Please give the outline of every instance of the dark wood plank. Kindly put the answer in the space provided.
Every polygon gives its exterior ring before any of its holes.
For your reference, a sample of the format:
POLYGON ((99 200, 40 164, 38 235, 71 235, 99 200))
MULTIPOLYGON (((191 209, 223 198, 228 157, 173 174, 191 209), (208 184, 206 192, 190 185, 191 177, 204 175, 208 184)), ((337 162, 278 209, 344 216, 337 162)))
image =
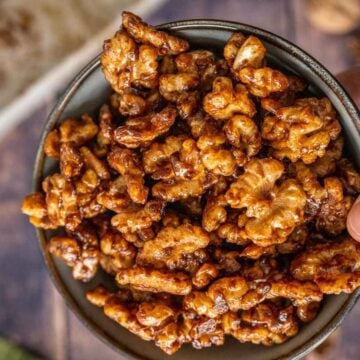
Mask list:
POLYGON ((44 263, 38 247, 37 241, 33 227, 29 224, 27 218, 20 213, 20 206, 23 196, 30 192, 33 164, 38 140, 49 108, 45 106, 7 135, 0 143, 0 200, 0 232, 1 240, 0 263, 1 272, 0 281, 0 302, 1 306, 0 315, 0 333, 17 343, 26 347, 45 357, 50 358, 54 356, 54 342, 56 338, 53 327, 53 318, 52 289, 44 263))

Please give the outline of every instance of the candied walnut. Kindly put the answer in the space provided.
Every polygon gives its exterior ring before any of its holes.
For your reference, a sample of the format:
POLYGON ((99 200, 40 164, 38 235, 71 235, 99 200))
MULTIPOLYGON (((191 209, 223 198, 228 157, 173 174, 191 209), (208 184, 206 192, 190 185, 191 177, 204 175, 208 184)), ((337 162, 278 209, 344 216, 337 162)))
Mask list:
POLYGON ((124 116, 136 116, 141 115, 145 113, 147 108, 147 101, 143 97, 139 95, 132 89, 126 89, 120 94, 115 93, 112 98, 113 106, 118 109, 119 113, 124 116))
POLYGON ((153 46, 145 45, 140 45, 138 51, 138 55, 136 59, 133 63, 131 69, 131 84, 138 88, 147 88, 151 89, 155 88, 158 84, 158 61, 157 63, 158 51, 153 46))
POLYGON ((164 55, 166 56, 163 56, 160 63, 159 70, 160 74, 173 74, 177 72, 177 67, 176 65, 174 56, 168 55, 164 55))
POLYGON ((297 180, 301 183, 305 192, 312 202, 312 206, 318 207, 323 199, 326 197, 326 191, 320 184, 315 173, 311 169, 311 168, 305 165, 302 161, 299 161, 295 163, 294 162, 293 166, 297 180))
POLYGON ((128 193, 132 201, 136 203, 144 204, 146 202, 148 194, 148 188, 144 184, 144 174, 139 157, 135 151, 118 147, 114 147, 110 153, 108 153, 107 159, 110 166, 123 176, 126 184, 128 193))
POLYGON ((80 224, 82 217, 78 206, 76 193, 75 193, 73 184, 64 176, 59 174, 55 174, 47 177, 43 182, 43 187, 46 194, 45 200, 49 219, 54 225, 61 226, 65 226, 68 230, 73 230, 80 224))
POLYGON ((260 151, 261 147, 261 135, 259 131, 255 122, 248 117, 243 115, 235 115, 228 120, 224 126, 224 130, 227 138, 230 144, 242 151, 246 157, 244 158, 248 159, 256 155, 260 151))
POLYGON ((219 273, 219 271, 216 265, 212 263, 203 263, 199 268, 193 276, 192 278, 192 282, 195 287, 199 289, 202 288, 206 287, 209 283, 217 277, 219 273))
POLYGON ((262 137, 269 141, 274 150, 273 154, 276 158, 281 159, 288 158, 290 161, 295 162, 300 159, 307 164, 311 164, 318 158, 323 157, 331 139, 334 140, 339 136, 341 129, 340 125, 336 117, 336 113, 328 99, 307 98, 296 100, 293 106, 283 107, 278 110, 276 116, 267 116, 263 122, 262 137))
POLYGON ((150 44, 157 48, 161 55, 175 55, 188 50, 189 46, 187 41, 169 34, 165 32, 157 30, 153 27, 143 22, 141 18, 129 12, 125 11, 122 14, 122 20, 124 28, 135 38, 135 40, 141 43, 150 44))
POLYGON ((137 319, 135 315, 135 311, 129 306, 125 305, 117 295, 111 295, 107 300, 104 306, 104 314, 131 332, 138 336, 142 339, 148 341, 154 339, 154 329, 150 327, 146 327, 140 324, 137 319))
POLYGON ((204 316, 199 317, 195 317, 191 314, 183 314, 184 319, 182 329, 183 334, 185 341, 189 341, 195 349, 201 349, 205 347, 209 347, 213 345, 219 346, 224 344, 224 331, 222 328, 221 319, 215 319, 204 316))
POLYGON ((125 88, 129 87, 129 73, 129 68, 136 57, 137 47, 136 43, 132 37, 125 31, 118 31, 110 40, 106 40, 103 45, 103 51, 101 58, 102 69, 107 80, 115 91, 121 93, 125 88))
POLYGON ((306 200, 305 194, 300 186, 295 180, 291 179, 285 180, 279 187, 274 184, 281 176, 284 170, 283 164, 276 160, 270 158, 250 160, 244 167, 245 173, 239 176, 236 182, 231 185, 225 196, 228 203, 231 207, 241 209, 246 207, 246 216, 250 218, 245 224, 243 237, 251 239, 257 245, 266 246, 286 241, 287 237, 303 219, 303 211, 306 200))
POLYGON ((196 73, 186 72, 181 72, 176 74, 165 74, 160 76, 159 83, 159 90, 161 94, 165 99, 169 101, 176 102, 180 94, 194 89, 199 85, 199 78, 196 73))
POLYGON ((231 311, 235 311, 239 309, 239 301, 243 295, 247 292, 248 288, 246 281, 243 277, 238 276, 236 277, 225 277, 218 280, 211 284, 207 292, 208 296, 215 302, 215 306, 224 300, 228 307, 231 311))
POLYGON ((241 320, 245 322, 255 326, 259 325, 262 326, 266 326, 271 332, 283 334, 287 336, 294 336, 298 331, 298 324, 294 316, 294 308, 292 305, 284 307, 278 307, 274 304, 270 302, 266 302, 260 304, 253 308, 242 312, 241 316, 241 320))
POLYGON ((157 182, 152 188, 152 193, 154 197, 162 199, 168 202, 173 202, 191 197, 196 197, 200 196, 210 187, 215 183, 216 183, 217 179, 213 174, 206 174, 202 179, 186 180, 177 180, 174 182, 169 182, 169 183, 161 181, 157 182))
POLYGON ((344 196, 342 182, 337 178, 334 177, 324 178, 324 187, 327 195, 321 204, 315 221, 317 230, 320 231, 324 231, 331 235, 339 235, 342 231, 346 229, 346 221, 348 213, 354 200, 349 196, 344 196))
POLYGON ((214 134, 201 135, 197 141, 197 145, 200 151, 201 160, 207 170, 211 171, 215 174, 225 176, 229 176, 233 175, 236 169, 237 165, 236 161, 231 151, 228 150, 223 147, 226 141, 225 135, 221 132, 214 134))
POLYGON ((160 347, 166 354, 171 355, 178 351, 182 345, 180 328, 178 324, 174 322, 171 322, 160 329, 156 332, 154 340, 156 346, 160 347))
POLYGON ((198 111, 197 113, 189 117, 186 121, 190 128, 192 136, 196 139, 203 135, 207 135, 211 134, 212 135, 216 134, 220 131, 221 134, 221 129, 217 121, 212 118, 207 114, 202 112, 203 111, 198 111))
POLYGON ((234 32, 230 37, 224 47, 223 52, 224 57, 230 67, 232 67, 235 59, 239 50, 245 41, 246 39, 245 35, 239 32, 234 32))
POLYGON ((288 80, 289 82, 289 86, 286 91, 275 93, 270 94, 270 96, 265 98, 261 98, 261 107, 265 110, 271 113, 276 114, 280 108, 288 106, 293 105, 296 99, 297 93, 304 91, 306 87, 306 83, 299 78, 293 75, 287 75, 288 80))
POLYGON ((73 232, 72 236, 56 236, 51 238, 47 246, 49 252, 61 258, 68 266, 72 267, 72 272, 74 279, 86 282, 90 281, 95 275, 97 271, 99 262, 99 253, 97 236, 91 227, 85 228, 87 225, 81 225, 73 232))
POLYGON ((100 262, 102 266, 106 262, 106 266, 105 269, 111 274, 116 274, 118 270, 131 267, 134 263, 135 257, 137 252, 135 247, 132 244, 125 240, 121 234, 113 230, 109 230, 100 238, 100 248, 105 257, 100 262))
POLYGON ((300 281, 291 279, 289 280, 280 280, 271 282, 271 288, 269 292, 266 297, 270 299, 280 297, 287 298, 293 302, 294 306, 298 306, 303 304, 307 304, 313 302, 318 302, 322 300, 323 295, 318 286, 314 283, 310 281, 300 281))
POLYGON ((98 177, 103 180, 106 180, 110 178, 110 174, 106 164, 101 160, 97 158, 95 154, 88 148, 86 146, 82 146, 80 149, 80 153, 84 162, 86 168, 95 171, 98 177))
POLYGON ((93 304, 99 307, 104 307, 107 301, 111 296, 111 292, 106 289, 103 285, 100 285, 95 288, 86 292, 86 296, 87 300, 91 302, 93 304))
POLYGON ((160 221, 165 205, 164 201, 156 200, 150 200, 142 207, 138 205, 129 206, 129 208, 125 209, 116 215, 112 217, 111 222, 112 226, 122 233, 135 232, 147 228, 151 227, 152 224, 157 221, 160 221))
POLYGON ((229 274, 233 274, 237 272, 241 269, 241 265, 238 261, 240 257, 240 252, 238 251, 230 251, 224 250, 218 247, 216 247, 212 255, 215 260, 215 263, 218 269, 223 273, 229 274))
POLYGON ((195 113, 198 109, 200 97, 199 91, 195 90, 196 91, 183 92, 180 94, 176 102, 176 105, 180 118, 185 119, 185 120, 190 116, 195 113))
POLYGON ((257 37, 251 36, 245 39, 243 34, 239 33, 234 33, 230 38, 225 46, 224 51, 224 57, 235 72, 245 67, 259 68, 264 65, 264 61, 266 49, 262 43, 257 37))
POLYGON ((200 88, 202 92, 211 90, 211 85, 215 77, 227 71, 227 69, 224 69, 223 64, 218 61, 216 61, 214 53, 206 50, 195 50, 189 52, 183 53, 177 56, 175 60, 177 68, 179 72, 189 72, 194 73, 199 75, 200 79, 200 88))
POLYGON ((340 175, 340 179, 343 183, 345 190, 350 194, 355 194, 360 192, 360 175, 355 169, 353 164, 348 160, 344 158, 337 162, 337 168, 340 175))
POLYGON ((81 171, 84 164, 80 153, 76 146, 70 142, 62 143, 60 149, 60 171, 65 177, 70 178, 78 176, 81 174, 81 171))
POLYGON ((140 117, 130 118, 126 120, 124 125, 119 126, 114 133, 115 140, 119 143, 129 148, 137 148, 141 146, 146 146, 157 137, 167 132, 171 127, 174 124, 177 113, 176 109, 169 105, 159 112, 155 113, 150 113, 140 117))
POLYGON ((96 197, 96 201, 105 208, 113 211, 117 213, 124 211, 130 204, 131 200, 127 192, 127 186, 125 180, 123 176, 120 176, 115 179, 109 183, 109 188, 98 193, 96 197))
MULTIPOLYGON (((158 64, 157 60, 158 54, 158 50, 150 45, 142 45, 138 46, 132 37, 126 31, 122 30, 115 33, 112 38, 104 42, 101 58, 102 69, 106 78, 109 82, 114 90, 120 94, 128 92, 132 86, 140 88, 155 88, 158 83, 158 64)), ((134 96, 141 97, 134 94, 134 96)))
POLYGON ((165 272, 158 270, 151 269, 140 267, 136 267, 138 268, 122 269, 116 275, 116 280, 119 285, 125 285, 130 284, 136 289, 153 292, 164 292, 176 295, 185 295, 190 293, 192 288, 191 279, 185 274, 181 272, 165 272))
POLYGON ((136 313, 136 317, 140 324, 150 327, 157 327, 162 326, 174 319, 175 314, 175 310, 169 306, 162 302, 159 301, 155 302, 143 302, 140 304, 136 313))
POLYGON ((44 143, 44 152, 46 156, 58 159, 60 156, 60 148, 61 144, 59 130, 57 129, 53 129, 55 130, 50 131, 46 137, 44 143))
POLYGON ((202 292, 194 291, 192 292, 184 298, 184 305, 185 309, 193 311, 199 315, 205 315, 210 318, 214 318, 229 311, 236 311, 240 309, 241 305, 240 306, 241 297, 247 292, 248 288, 247 284, 244 278, 239 276, 234 276, 232 277, 226 277, 219 279, 212 283, 206 292, 202 292))
POLYGON ((296 313, 298 318, 303 322, 309 322, 313 320, 316 316, 318 313, 320 306, 321 302, 309 302, 311 303, 302 304, 297 306, 296 309, 296 313))
POLYGON ((268 67, 264 67, 259 69, 255 69, 251 67, 245 67, 236 72, 236 75, 242 83, 246 84, 249 92, 255 96, 260 97, 266 97, 275 92, 281 92, 286 91, 289 86, 289 81, 287 77, 281 72, 268 67))
POLYGON ((77 120, 73 118, 69 118, 65 120, 61 123, 59 127, 60 137, 60 142, 73 142, 75 145, 80 146, 92 139, 97 135, 98 131, 98 127, 93 120, 89 115, 85 113, 81 116, 81 120, 77 120))
POLYGON ((236 87, 234 88, 230 78, 218 76, 214 79, 212 92, 208 93, 204 98, 203 105, 204 109, 209 115, 218 120, 225 120, 230 118, 237 113, 244 114, 251 117, 257 112, 254 104, 246 92, 242 88, 236 87))
POLYGON ((64 261, 66 265, 73 267, 79 259, 81 252, 81 248, 76 239, 71 237, 61 236, 56 236, 51 238, 48 244, 48 251, 53 254, 59 257, 64 261))
POLYGON ((277 252, 276 245, 272 245, 266 246, 265 247, 254 244, 249 244, 251 245, 246 246, 244 250, 241 253, 241 257, 249 258, 250 259, 256 260, 263 256, 272 256, 277 254, 277 252))
POLYGON ((328 176, 332 174, 336 171, 337 166, 337 162, 341 159, 343 151, 344 143, 344 139, 341 135, 335 140, 330 142, 327 148, 323 157, 319 158, 313 163, 310 166, 311 170, 319 177, 324 178, 322 177, 328 176))
POLYGON ((113 138, 115 126, 113 122, 113 117, 111 112, 109 106, 105 104, 100 108, 99 115, 99 131, 97 135, 97 141, 100 145, 104 146, 109 145, 113 142, 113 138))
POLYGON ((170 226, 164 228, 159 232, 154 240, 147 241, 142 249, 140 249, 137 258, 137 263, 143 265, 147 265, 151 264, 157 267, 166 266, 171 269, 176 268, 183 261, 187 260, 187 255, 191 254, 200 249, 204 248, 209 244, 210 238, 208 234, 200 227, 189 224, 183 224, 175 228, 170 226))
POLYGON ((312 280, 318 285, 322 292, 329 294, 338 294, 342 292, 349 293, 353 291, 360 286, 360 274, 359 270, 360 262, 360 244, 351 238, 346 238, 338 242, 318 244, 306 250, 300 254, 292 261, 290 269, 292 274, 296 279, 303 280, 312 280))
POLYGON ((203 50, 196 50, 184 53, 177 56, 175 60, 176 65, 177 69, 181 74, 181 72, 188 73, 194 73, 199 74, 201 78, 203 74, 209 66, 215 64, 215 55, 211 51, 203 50))
POLYGON ((21 212, 29 216, 30 223, 37 227, 45 229, 54 229, 58 227, 58 225, 53 223, 48 216, 47 205, 46 206, 45 195, 41 192, 37 192, 26 196, 23 200, 21 207, 21 212))
POLYGON ((148 149, 143 153, 143 162, 145 173, 150 174, 152 178, 156 180, 163 179, 169 179, 175 176, 170 160, 170 156, 180 151, 183 143, 187 139, 186 135, 181 135, 179 136, 170 136, 166 137, 164 143, 152 143, 148 149))
POLYGON ((91 169, 87 169, 84 173, 81 178, 75 181, 74 186, 75 186, 76 200, 79 207, 81 213, 84 218, 92 218, 100 214, 105 212, 106 210, 97 200, 97 195, 100 190, 100 179, 95 171, 91 169))
POLYGON ((178 157, 172 157, 171 160, 172 165, 176 178, 169 181, 161 181, 155 184, 152 189, 153 196, 167 201, 172 202, 188 198, 200 197, 208 188, 218 181, 218 176, 206 170, 202 161, 200 152, 194 140, 192 139, 187 139, 182 144, 178 157))
POLYGON ((247 221, 247 217, 244 213, 240 213, 234 210, 229 210, 227 213, 227 218, 226 222, 221 225, 220 226, 217 231, 217 235, 222 239, 224 239, 228 242, 243 246, 248 244, 249 242, 244 233, 243 228, 247 221))
POLYGON ((339 294, 342 292, 351 293, 357 289, 360 285, 360 272, 355 272, 353 273, 342 273, 334 275, 335 274, 322 274, 317 276, 315 281, 321 290, 324 294, 339 294))
POLYGON ((202 214, 202 226, 206 231, 211 232, 217 230, 221 224, 225 222, 227 217, 227 213, 225 209, 227 204, 224 195, 220 195, 213 197, 208 197, 207 202, 202 214))

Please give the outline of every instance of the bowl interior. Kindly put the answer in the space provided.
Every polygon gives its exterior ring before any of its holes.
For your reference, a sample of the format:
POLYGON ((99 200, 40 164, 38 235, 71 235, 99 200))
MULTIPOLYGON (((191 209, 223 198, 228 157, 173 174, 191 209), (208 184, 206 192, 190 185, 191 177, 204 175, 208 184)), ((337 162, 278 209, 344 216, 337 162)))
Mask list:
MULTIPOLYGON (((323 94, 329 97, 340 115, 347 140, 347 147, 353 158, 359 161, 360 146, 359 131, 359 116, 351 101, 326 70, 300 50, 274 35, 261 30, 241 24, 203 20, 205 21, 188 21, 164 25, 164 27, 189 40, 194 48, 205 48, 220 52, 232 32, 238 29, 246 33, 252 33, 261 38, 267 48, 270 63, 298 74, 312 84, 311 91, 317 95, 323 94)), ((208 360, 225 358, 229 359, 264 360, 288 358, 295 359, 303 356, 333 331, 345 315, 351 309, 359 294, 359 290, 356 294, 327 297, 317 318, 308 325, 302 326, 297 336, 280 345, 269 347, 241 344, 228 336, 224 346, 205 349, 198 351, 187 345, 175 354, 171 359, 204 359, 208 360)), ((99 273, 95 279, 86 285, 72 279, 70 269, 57 259, 46 253, 44 247, 51 233, 38 230, 38 234, 46 262, 56 285, 76 314, 101 338, 129 358, 139 357, 149 359, 168 359, 169 357, 151 343, 143 341, 131 334, 103 315, 102 311, 89 303, 84 296, 86 290, 93 288, 97 283, 104 283, 113 286, 112 280, 104 273, 99 273)), ((42 143, 48 131, 68 116, 79 116, 84 112, 95 113, 106 100, 111 92, 109 85, 104 78, 97 58, 84 69, 69 87, 63 98, 59 101, 52 113, 46 126, 36 162, 35 177, 35 185, 38 189, 41 179, 54 169, 55 163, 49 159, 45 159, 42 153, 42 143)))

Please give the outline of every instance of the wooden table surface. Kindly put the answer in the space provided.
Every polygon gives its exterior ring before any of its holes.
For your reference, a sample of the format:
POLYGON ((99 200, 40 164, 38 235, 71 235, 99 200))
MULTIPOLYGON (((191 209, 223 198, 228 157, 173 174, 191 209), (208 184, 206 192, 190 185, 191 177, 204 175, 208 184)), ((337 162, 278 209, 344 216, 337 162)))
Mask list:
MULTIPOLYGON (((19 210, 22 197, 31 191, 31 177, 37 144, 47 115, 51 106, 48 102, 0 141, 0 240, 0 334, 29 349, 47 359, 71 359, 75 360, 120 359, 122 357, 109 348, 88 331, 68 309, 50 281, 40 253, 33 228, 19 210)), ((302 0, 197 0, 173 0, 165 4, 157 13, 147 20, 153 24, 182 19, 199 18, 208 18, 227 19, 251 24, 271 31, 292 41, 312 54, 334 73, 344 70, 350 66, 344 37, 325 35, 310 26, 304 16, 304 5, 302 0)), ((342 339, 326 359, 358 359, 360 348, 358 333, 360 329, 360 304, 358 304, 342 325, 342 339)))

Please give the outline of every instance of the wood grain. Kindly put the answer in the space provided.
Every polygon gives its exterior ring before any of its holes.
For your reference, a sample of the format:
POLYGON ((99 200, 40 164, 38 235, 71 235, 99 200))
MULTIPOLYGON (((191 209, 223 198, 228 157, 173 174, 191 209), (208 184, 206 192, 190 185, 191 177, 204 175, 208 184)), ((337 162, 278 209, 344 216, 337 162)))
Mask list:
MULTIPOLYGON (((45 105, 35 113, 29 115, 28 120, 9 133, 0 143, 0 237, 1 241, 0 262, 0 334, 10 338, 16 342, 29 348, 47 359, 65 360, 70 359, 78 360, 121 359, 119 355, 91 334, 68 309, 50 281, 41 256, 33 228, 19 210, 21 199, 31 188, 31 175, 37 144, 48 112, 52 104, 45 105)), ((349 63, 345 53, 344 37, 325 35, 311 28, 304 16, 303 2, 299 0, 197 0, 168 1, 155 15, 148 19, 153 25, 174 20, 194 18, 208 18, 227 19, 255 25, 271 31, 293 41, 323 62, 332 71, 339 71, 347 67, 349 63)), ((358 337, 360 318, 360 304, 358 304, 343 324, 341 340, 326 359, 357 359, 360 348, 358 337)))

